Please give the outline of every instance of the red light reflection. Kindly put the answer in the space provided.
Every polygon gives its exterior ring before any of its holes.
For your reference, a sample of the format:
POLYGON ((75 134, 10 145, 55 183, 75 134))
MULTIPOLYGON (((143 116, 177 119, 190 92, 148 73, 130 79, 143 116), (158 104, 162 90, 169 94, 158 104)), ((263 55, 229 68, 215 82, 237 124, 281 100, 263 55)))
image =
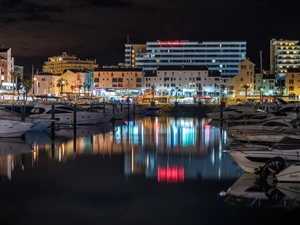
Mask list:
POLYGON ((173 166, 171 167, 158 167, 158 182, 183 182, 184 180, 184 168, 182 167, 173 166))

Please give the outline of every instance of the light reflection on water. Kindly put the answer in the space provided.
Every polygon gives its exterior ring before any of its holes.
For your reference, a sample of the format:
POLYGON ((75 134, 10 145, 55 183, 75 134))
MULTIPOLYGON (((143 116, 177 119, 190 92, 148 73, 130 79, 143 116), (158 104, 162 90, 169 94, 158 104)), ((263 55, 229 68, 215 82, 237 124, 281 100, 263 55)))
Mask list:
POLYGON ((28 168, 34 168, 36 164, 41 164, 46 160, 54 160, 63 163, 67 163, 71 160, 75 160, 82 155, 99 155, 97 154, 109 155, 120 154, 124 155, 124 175, 131 176, 143 174, 150 179, 157 179, 159 168, 183 168, 184 172, 184 179, 217 179, 238 178, 243 172, 233 162, 230 156, 221 152, 222 148, 226 145, 226 133, 218 128, 210 126, 207 119, 189 118, 161 117, 146 117, 113 125, 113 123, 90 126, 78 126, 75 134, 72 129, 63 129, 55 131, 55 135, 34 132, 25 134, 25 141, 14 139, 11 141, 6 139, 0 142, 2 153, 0 157, 0 173, 9 179, 13 179, 13 172, 16 166, 24 170, 28 168), (11 150, 15 148, 20 149, 28 153, 18 154, 11 150), (40 153, 46 153, 47 158, 40 159, 40 153))

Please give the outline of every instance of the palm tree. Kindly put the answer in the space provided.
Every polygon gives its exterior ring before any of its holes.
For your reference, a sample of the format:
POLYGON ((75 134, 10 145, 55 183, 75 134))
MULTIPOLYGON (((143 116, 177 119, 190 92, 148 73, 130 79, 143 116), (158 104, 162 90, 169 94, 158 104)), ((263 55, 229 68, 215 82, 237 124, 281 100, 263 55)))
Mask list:
POLYGON ((11 73, 11 79, 13 82, 13 94, 14 96, 15 92, 16 85, 15 85, 17 78, 22 74, 18 71, 11 71, 10 75, 11 73))
POLYGON ((27 97, 29 92, 31 88, 33 83, 32 79, 26 79, 24 80, 23 81, 23 85, 25 92, 25 100, 27 100, 27 97))
POLYGON ((81 88, 84 86, 81 84, 76 84, 76 89, 77 87, 79 91, 79 95, 80 97, 81 88))
POLYGON ((60 93, 62 96, 63 90, 64 85, 66 87, 68 84, 67 80, 63 78, 61 78, 57 80, 57 85, 56 86, 60 88, 60 93))
POLYGON ((242 86, 245 90, 245 102, 247 98, 247 94, 249 87, 250 89, 250 85, 249 84, 245 84, 242 86))
POLYGON ((156 86, 153 84, 151 87, 152 100, 151 105, 152 106, 156 105, 155 104, 154 99, 156 86))

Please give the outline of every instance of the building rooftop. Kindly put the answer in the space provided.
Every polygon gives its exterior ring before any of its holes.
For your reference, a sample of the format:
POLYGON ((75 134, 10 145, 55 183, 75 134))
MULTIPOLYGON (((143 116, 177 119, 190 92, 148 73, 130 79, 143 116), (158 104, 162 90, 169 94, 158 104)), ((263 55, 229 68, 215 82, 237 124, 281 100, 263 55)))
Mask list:
POLYGON ((0 52, 6 52, 11 48, 6 48, 2 47, 1 49, 0 47, 0 52))
POLYGON ((113 72, 120 72, 124 71, 128 72, 129 71, 138 72, 142 72, 143 69, 141 68, 95 68, 94 71, 97 72, 102 72, 106 71, 113 72))

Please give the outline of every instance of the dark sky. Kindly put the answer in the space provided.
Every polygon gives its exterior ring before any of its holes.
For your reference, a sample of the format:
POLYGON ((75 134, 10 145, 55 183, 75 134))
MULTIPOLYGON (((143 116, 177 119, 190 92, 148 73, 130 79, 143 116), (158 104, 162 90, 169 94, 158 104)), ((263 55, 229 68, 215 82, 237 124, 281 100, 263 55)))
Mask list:
POLYGON ((167 40, 215 41, 224 41, 247 40, 247 55, 259 68, 259 51, 263 50, 263 66, 266 70, 269 65, 269 41, 273 38, 282 38, 294 40, 300 39, 298 26, 300 19, 300 15, 295 4, 290 1, 285 1, 279 4, 268 0, 211 0, 207 1, 199 0, 71 0, 0 0, 0 45, 12 48, 12 53, 15 58, 15 64, 26 66, 24 71, 31 71, 31 65, 40 70, 43 63, 49 57, 60 54, 65 51, 82 59, 97 59, 98 65, 105 65, 116 64, 124 61, 124 45, 128 35, 133 43, 145 43, 146 41, 167 40))

